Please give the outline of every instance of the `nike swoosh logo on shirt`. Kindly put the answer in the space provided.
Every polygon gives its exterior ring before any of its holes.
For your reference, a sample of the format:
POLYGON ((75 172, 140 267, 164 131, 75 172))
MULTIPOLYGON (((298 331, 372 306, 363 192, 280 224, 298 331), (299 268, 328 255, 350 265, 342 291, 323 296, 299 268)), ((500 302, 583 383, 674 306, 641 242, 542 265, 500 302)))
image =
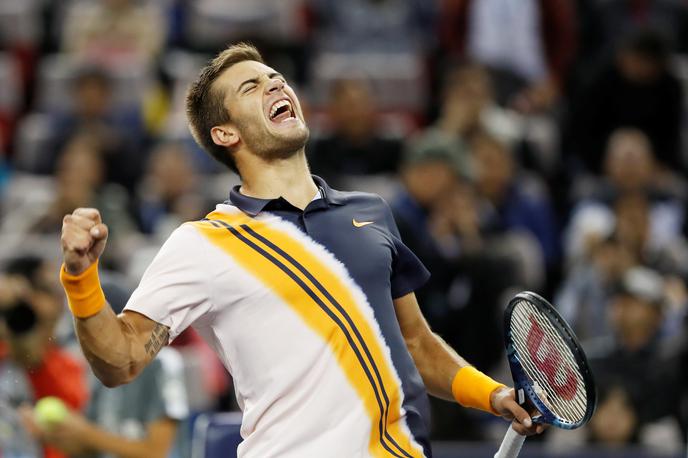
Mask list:
POLYGON ((373 221, 365 221, 359 222, 354 219, 356 218, 352 219, 353 226, 359 228, 373 223, 373 221))

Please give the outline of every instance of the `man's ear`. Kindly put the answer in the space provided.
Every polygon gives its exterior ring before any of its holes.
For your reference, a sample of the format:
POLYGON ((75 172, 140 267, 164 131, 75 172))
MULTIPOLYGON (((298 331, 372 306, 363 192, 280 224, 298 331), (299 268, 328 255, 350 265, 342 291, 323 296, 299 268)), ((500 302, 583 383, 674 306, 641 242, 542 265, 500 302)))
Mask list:
POLYGON ((211 135, 213 142, 217 145, 226 147, 233 148, 240 142, 240 138, 238 132, 232 125, 228 124, 218 126, 214 126, 211 130, 211 135))

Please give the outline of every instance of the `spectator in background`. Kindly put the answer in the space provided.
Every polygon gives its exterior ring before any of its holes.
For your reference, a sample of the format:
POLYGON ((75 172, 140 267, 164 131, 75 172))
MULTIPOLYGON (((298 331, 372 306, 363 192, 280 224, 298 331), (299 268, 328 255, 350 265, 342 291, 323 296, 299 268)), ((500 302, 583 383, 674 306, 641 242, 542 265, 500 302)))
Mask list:
POLYGON ((475 137, 471 143, 472 153, 475 164, 475 179, 477 191, 482 200, 481 216, 484 226, 487 230, 499 233, 514 231, 525 231, 533 236, 539 245, 543 260, 548 267, 554 267, 560 258, 560 247, 559 234, 554 213, 545 187, 536 177, 520 172, 510 150, 503 144, 486 133, 475 137))
POLYGON ((159 145, 152 153, 138 193, 136 209, 139 226, 144 234, 152 234, 161 231, 166 234, 169 229, 175 228, 184 221, 197 220, 207 213, 208 204, 203 197, 200 191, 200 179, 194 167, 190 153, 179 143, 168 143, 159 145))
MULTIPOLYGON (((88 397, 87 385, 84 369, 80 361, 55 344, 54 337, 55 326, 63 310, 63 295, 53 273, 56 267, 36 257, 19 257, 9 262, 0 278, 0 348, 0 370, 0 385, 9 392, 0 393, 8 398, 2 400, 15 409, 26 403, 32 403, 46 396, 56 396, 72 409, 77 411, 85 407, 88 397)), ((68 456, 54 448, 47 446, 44 450, 46 458, 62 458, 68 456)))
MULTIPOLYGON (((23 416, 29 430, 42 441, 60 450, 69 456, 86 456, 96 458, 114 457, 119 458, 168 458, 175 442, 179 423, 188 416, 188 407, 183 376, 183 363, 178 353, 173 348, 165 348, 158 355, 133 382, 111 389, 107 388, 92 375, 91 380, 91 398, 85 415, 72 410, 67 419, 48 428, 42 428, 33 421, 34 416, 31 410, 25 410, 23 416)), ((130 293, 110 282, 106 288, 107 299, 116 313, 121 313, 130 293)), ((176 451, 182 456, 187 456, 189 452, 185 449, 176 451)))
POLYGON ((620 386, 600 387, 598 384, 598 402, 595 414, 588 427, 589 433, 589 440, 594 443, 599 443, 604 445, 621 447, 636 441, 639 427, 638 413, 626 389, 620 386))
POLYGON ((671 243, 676 239, 681 237, 681 230, 684 223, 685 184, 678 175, 658 169, 649 139, 641 130, 629 128, 621 128, 614 131, 609 138, 604 160, 606 174, 602 177, 590 176, 579 178, 573 192, 574 207, 569 228, 567 232, 567 255, 570 260, 578 257, 585 248, 585 239, 593 234, 601 232, 600 222, 606 227, 612 226, 601 222, 613 220, 613 203, 621 196, 634 193, 645 195, 649 202, 651 244, 655 246, 671 243))
POLYGON ((609 291, 621 278, 627 270, 638 263, 632 252, 612 236, 607 238, 591 238, 587 240, 585 256, 579 258, 571 266, 560 287, 555 300, 561 314, 572 327, 579 338, 583 340, 601 337, 609 335, 610 331, 609 323, 607 319, 606 306, 609 291))
POLYGON ((95 137, 83 135, 74 138, 67 144, 57 160, 55 172, 56 187, 52 204, 46 209, 46 213, 37 222, 31 230, 41 233, 57 233, 62 227, 62 214, 66 211, 81 207, 90 207, 96 203, 98 191, 104 183, 106 170, 99 143, 95 137))
POLYGON ((106 169, 99 139, 86 135, 80 135, 71 140, 66 146, 64 151, 59 157, 56 169, 56 188, 54 192, 54 201, 45 209, 45 213, 40 217, 31 230, 40 233, 56 233, 60 231, 62 226, 62 218, 65 211, 72 211, 77 208, 98 206, 108 213, 114 222, 113 233, 116 239, 117 235, 123 235, 131 230, 131 223, 127 215, 127 198, 126 191, 118 185, 106 183, 104 178, 106 174, 106 169))
MULTIPOLYGON (((574 201, 585 199, 591 199, 602 202, 608 202, 621 194, 629 192, 645 192, 653 202, 675 201, 685 199, 685 183, 675 174, 670 171, 661 169, 656 161, 653 148, 649 138, 642 130, 635 128, 620 127, 611 133, 608 140, 604 161, 604 177, 585 180, 580 180, 574 192, 574 201)), ((676 226, 676 221, 671 226, 676 226)))
MULTIPOLYGON (((625 273, 615 288, 608 304, 608 311, 612 332, 609 336, 586 344, 587 354, 601 391, 610 395, 602 397, 597 416, 591 423, 592 440, 608 443, 637 442, 643 437, 647 440, 653 440, 642 433, 655 421, 676 415, 679 387, 671 359, 667 359, 661 336, 662 323, 664 319, 665 293, 664 279, 657 273, 647 268, 635 267, 625 273), (648 370, 648 364, 651 360, 653 369, 648 370)), ((674 425, 673 440, 680 443, 680 430, 674 425)))
POLYGON ((52 121, 53 153, 45 161, 45 168, 36 171, 42 173, 51 173, 57 160, 54 152, 61 150, 64 145, 76 135, 87 134, 98 138, 107 164, 105 180, 119 183, 131 190, 139 178, 145 162, 145 156, 142 152, 145 136, 139 107, 122 108, 115 105, 113 97, 114 82, 105 70, 94 67, 87 67, 76 73, 70 87, 73 97, 73 106, 65 111, 51 114, 52 121))
POLYGON ((529 113, 549 108, 559 98, 560 88, 574 54, 576 44, 575 29, 575 12, 573 4, 568 0, 444 0, 442 4, 441 21, 441 32, 442 46, 446 54, 474 59, 488 66, 496 77, 498 99, 501 104, 508 104, 523 112, 529 113))
MULTIPOLYGON (((20 216, 30 221, 24 221, 27 233, 55 237, 61 230, 64 211, 70 212, 77 208, 99 206, 113 224, 110 230, 110 242, 119 245, 126 242, 135 227, 129 215, 129 202, 126 190, 118 184, 104 182, 106 168, 98 139, 87 135, 79 135, 66 145, 64 152, 60 154, 55 173, 55 185, 51 198, 46 201, 39 201, 33 207, 30 215, 24 214, 20 216)), ((113 256, 102 261, 113 266, 121 266, 130 255, 123 250, 112 250, 113 256)), ((12 230, 11 226, 6 230, 12 230)))
POLYGON ((648 136, 653 147, 659 166, 676 171, 683 170, 684 165, 680 152, 680 125, 683 114, 683 93, 680 82, 671 70, 668 49, 658 32, 644 30, 637 32, 620 46, 613 60, 582 90, 582 94, 572 101, 570 122, 566 136, 567 154, 585 170, 595 173, 600 171, 603 163, 601 159, 605 143, 614 130, 621 127, 633 127, 641 130, 648 136))
POLYGON ((688 265, 688 255, 685 241, 681 238, 677 238, 667 241, 655 241, 653 237, 650 219, 650 203, 644 194, 634 193, 621 196, 614 204, 616 225, 615 236, 640 262, 657 270, 666 275, 675 275, 685 278, 687 273, 688 265))
POLYGON ((469 205, 459 216, 465 217, 461 226, 464 236, 464 243, 460 248, 456 246, 453 229, 444 214, 438 211, 439 202, 449 196, 459 184, 459 177, 466 174, 468 169, 468 156, 462 145, 448 137, 427 133, 411 140, 406 150, 401 170, 402 189, 392 201, 390 205, 404 242, 421 260, 433 274, 427 284, 416 293, 425 315, 432 327, 442 334, 442 326, 446 324, 446 316, 450 310, 448 292, 452 282, 457 273, 453 260, 459 251, 464 253, 480 245, 480 231, 477 218, 469 205))
POLYGON ((149 63, 160 53, 165 42, 167 25, 165 18, 150 2, 138 2, 134 0, 101 0, 94 2, 84 3, 74 3, 68 13, 62 29, 62 50, 84 61, 111 66, 127 64, 139 65, 149 63))
MULTIPOLYGON (((518 282, 517 265, 513 258, 498 249, 493 241, 485 237, 480 226, 474 192, 466 178, 469 169, 467 153, 461 144, 448 137, 428 132, 409 143, 401 170, 403 188, 390 204, 404 243, 415 253, 433 274, 428 282, 416 292, 425 317, 433 328, 453 347, 479 368, 490 369, 501 359, 502 354, 499 304, 506 289, 518 282)), ((437 439, 481 439, 483 433, 470 418, 465 410, 431 399, 433 414, 432 438, 437 439)))
POLYGON ((441 93, 439 117, 432 128, 438 130, 446 135, 455 136, 461 141, 468 143, 474 135, 486 132, 497 137, 506 143, 513 144, 520 140, 520 132, 518 126, 520 116, 515 113, 499 107, 495 99, 492 79, 486 67, 474 61, 465 61, 464 63, 451 67, 445 74, 441 93))
POLYGON ((332 126, 331 132, 327 135, 317 139, 309 149, 309 160, 313 171, 333 183, 339 183, 343 175, 361 175, 396 172, 401 154, 401 139, 385 137, 380 131, 376 117, 375 97, 365 80, 340 80, 332 84, 328 106, 328 111, 332 126))
POLYGON ((660 244, 652 242, 648 200, 642 193, 623 194, 615 201, 612 215, 591 211, 586 216, 588 229, 581 237, 581 252, 571 265, 569 274, 563 285, 557 302, 564 316, 580 335, 588 337, 607 335, 610 331, 608 321, 604 319, 606 307, 606 295, 610 287, 625 274, 626 269, 634 265, 644 265, 656 270, 669 278, 681 279, 686 277, 688 262, 688 253, 684 239, 677 238, 668 243, 660 244))

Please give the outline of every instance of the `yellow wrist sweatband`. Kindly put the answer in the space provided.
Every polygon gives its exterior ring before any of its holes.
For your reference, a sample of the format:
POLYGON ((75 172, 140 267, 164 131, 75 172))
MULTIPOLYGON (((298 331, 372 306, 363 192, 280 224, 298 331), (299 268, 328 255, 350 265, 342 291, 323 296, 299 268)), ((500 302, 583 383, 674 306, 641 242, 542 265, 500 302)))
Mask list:
POLYGON ((471 366, 463 366, 456 374, 452 383, 452 393, 457 402, 463 406, 479 409, 496 415, 500 414, 493 409, 491 403, 491 395, 496 389, 506 387, 471 366))
POLYGON ((106 302, 105 296, 100 284, 98 273, 98 262, 95 262, 87 269, 79 275, 72 275, 67 272, 63 263, 60 272, 60 279, 67 297, 70 310, 75 317, 82 318, 86 318, 96 314, 105 306, 106 302))

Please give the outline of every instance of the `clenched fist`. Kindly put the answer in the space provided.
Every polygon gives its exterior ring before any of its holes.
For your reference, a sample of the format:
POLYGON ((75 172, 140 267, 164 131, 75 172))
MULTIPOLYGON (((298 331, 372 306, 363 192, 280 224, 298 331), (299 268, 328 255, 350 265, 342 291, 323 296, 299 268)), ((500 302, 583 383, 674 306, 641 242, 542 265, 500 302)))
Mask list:
POLYGON ((63 220, 61 241, 65 268, 69 274, 78 275, 82 273, 98 259, 104 250, 108 234, 108 227, 103 224, 98 210, 91 208, 78 208, 70 215, 66 215, 63 220))

